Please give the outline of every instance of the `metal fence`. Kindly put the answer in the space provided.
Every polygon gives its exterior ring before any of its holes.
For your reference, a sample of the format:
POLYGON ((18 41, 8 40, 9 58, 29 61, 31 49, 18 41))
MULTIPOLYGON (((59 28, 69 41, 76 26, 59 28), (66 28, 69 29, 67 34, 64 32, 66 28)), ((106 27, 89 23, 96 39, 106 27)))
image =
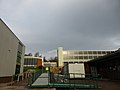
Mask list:
POLYGON ((71 73, 63 75, 59 73, 51 73, 50 76, 50 83, 53 84, 53 88, 55 84, 55 88, 57 84, 59 88, 60 86, 64 88, 66 87, 71 88, 98 88, 98 78, 99 80, 98 75, 93 75, 95 76, 88 74, 84 75, 86 74, 75 73, 71 73))
POLYGON ((98 79, 99 79, 98 75, 94 75, 94 76, 89 74, 85 75, 87 74, 74 73, 72 73, 64 74, 64 75, 60 73, 54 73, 46 72, 48 73, 48 77, 39 77, 42 78, 46 78, 48 79, 47 82, 49 84, 45 85, 33 85, 33 84, 38 77, 43 73, 40 72, 34 72, 33 74, 32 72, 30 79, 29 77, 29 81, 28 86, 32 88, 37 88, 35 87, 40 88, 38 87, 42 88, 46 87, 57 88, 98 88, 98 79))

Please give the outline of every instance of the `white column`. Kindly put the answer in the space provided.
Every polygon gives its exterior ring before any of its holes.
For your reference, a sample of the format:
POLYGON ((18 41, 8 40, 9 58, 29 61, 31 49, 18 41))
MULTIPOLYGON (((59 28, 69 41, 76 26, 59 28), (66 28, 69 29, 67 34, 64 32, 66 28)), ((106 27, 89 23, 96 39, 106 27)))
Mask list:
POLYGON ((63 66, 63 48, 61 47, 59 47, 57 52, 58 56, 58 66, 63 66))

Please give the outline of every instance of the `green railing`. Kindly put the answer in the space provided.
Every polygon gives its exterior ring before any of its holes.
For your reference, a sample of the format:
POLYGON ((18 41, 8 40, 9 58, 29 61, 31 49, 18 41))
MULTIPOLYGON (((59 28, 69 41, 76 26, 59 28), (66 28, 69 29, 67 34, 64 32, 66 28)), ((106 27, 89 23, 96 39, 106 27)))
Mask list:
POLYGON ((58 73, 54 74, 56 73, 50 73, 50 85, 52 85, 54 87, 59 87, 63 88, 61 87, 66 88, 98 88, 98 78, 99 80, 98 75, 93 76, 89 74, 85 75, 86 74, 72 73, 67 74, 63 75, 58 73))
POLYGON ((31 88, 32 85, 36 80, 42 73, 46 73, 47 71, 44 69, 47 67, 41 67, 43 68, 38 71, 34 72, 33 71, 28 79, 28 86, 30 86, 31 88))
POLYGON ((28 86, 31 86, 35 81, 42 73, 40 72, 32 72, 29 78, 28 79, 28 86))
POLYGON ((48 73, 48 77, 44 77, 43 75, 43 77, 39 77, 41 74, 41 72, 34 72, 36 73, 32 73, 31 78, 29 80, 28 86, 32 88, 42 88, 46 87, 57 88, 98 88, 98 79, 99 81, 98 75, 94 75, 94 76, 89 74, 85 75, 87 74, 72 73, 67 74, 63 75, 59 73, 54 73, 46 72, 48 73), (41 78, 47 78, 48 80, 48 84, 46 85, 32 85, 34 82, 38 77, 41 78))

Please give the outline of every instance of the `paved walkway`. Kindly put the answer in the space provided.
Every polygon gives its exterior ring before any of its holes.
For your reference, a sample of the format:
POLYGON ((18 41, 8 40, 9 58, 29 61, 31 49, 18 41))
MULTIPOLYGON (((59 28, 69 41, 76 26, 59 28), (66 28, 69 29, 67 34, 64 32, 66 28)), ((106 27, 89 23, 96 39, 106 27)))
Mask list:
POLYGON ((0 90, 57 90, 54 88, 35 88, 31 89, 33 88, 28 88, 27 85, 28 83, 28 79, 23 79, 25 80, 12 84, 14 85, 10 85, 9 83, 0 84, 0 90))
POLYGON ((40 75, 37 79, 32 85, 32 86, 41 85, 48 85, 48 73, 44 73, 40 75))

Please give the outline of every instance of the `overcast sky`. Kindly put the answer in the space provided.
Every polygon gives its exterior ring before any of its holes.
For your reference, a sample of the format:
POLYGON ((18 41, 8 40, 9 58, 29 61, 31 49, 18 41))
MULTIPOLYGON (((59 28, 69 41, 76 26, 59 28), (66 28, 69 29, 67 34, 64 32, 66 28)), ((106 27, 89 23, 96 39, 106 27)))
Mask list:
POLYGON ((47 51, 48 52, 50 53, 55 51, 58 47, 63 47, 64 49, 89 50, 102 50, 100 49, 115 50, 119 48, 120 48, 120 0, 0 0, 0 16, 3 20, 19 38, 25 45, 26 47, 26 53, 33 52, 31 53, 39 52, 44 55, 47 51))

